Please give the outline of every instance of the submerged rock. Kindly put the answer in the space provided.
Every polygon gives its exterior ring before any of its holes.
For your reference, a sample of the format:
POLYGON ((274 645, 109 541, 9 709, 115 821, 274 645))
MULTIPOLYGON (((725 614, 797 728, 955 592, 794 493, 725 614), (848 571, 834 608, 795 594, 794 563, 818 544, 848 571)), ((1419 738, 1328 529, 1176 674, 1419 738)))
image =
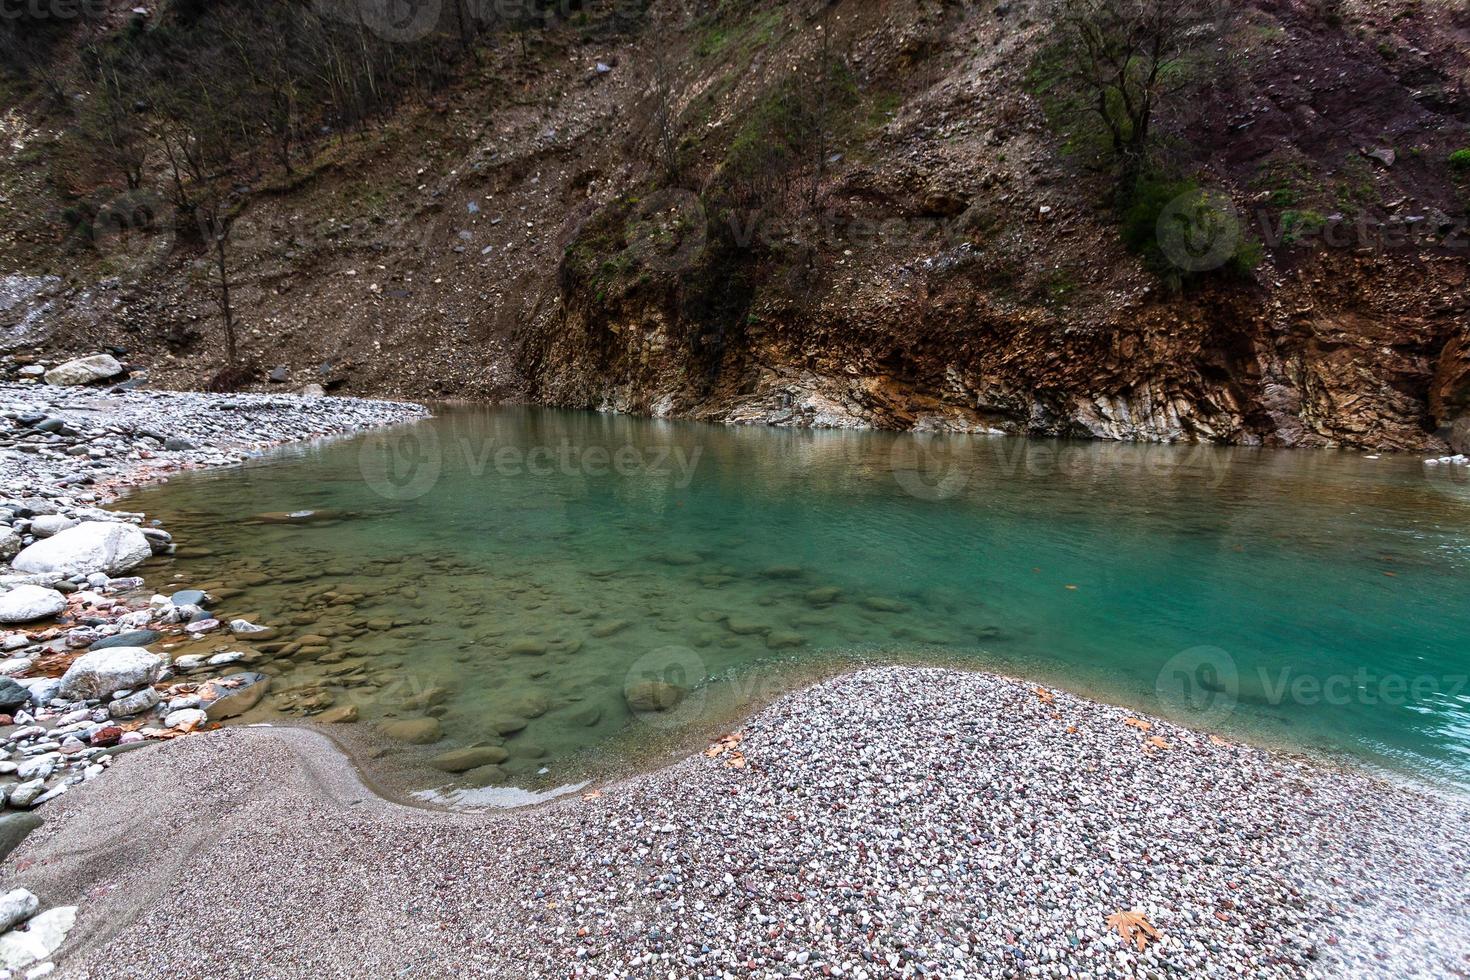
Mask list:
POLYGON ((681 687, 664 681, 643 681, 630 684, 625 687, 624 696, 629 707, 635 711, 666 711, 676 706, 685 698, 686 691, 681 687))
POLYGON ((789 649, 799 647, 806 643, 805 638, 800 634, 793 631, 777 630, 767 634, 765 642, 767 647, 772 650, 789 649))
POLYGON ((381 727, 382 733, 387 737, 413 744, 429 744, 442 739, 442 727, 439 721, 433 718, 417 718, 385 722, 381 727))
POLYGON ((825 586, 812 589, 806 592, 804 597, 807 602, 816 606, 826 605, 836 601, 841 595, 843 590, 833 586, 825 586))
POLYGON ((503 748, 496 746, 466 748, 448 751, 433 758, 430 763, 434 768, 451 773, 459 773, 489 765, 501 763, 509 759, 509 753, 503 748))
POLYGON ((145 629, 128 631, 99 639, 89 645, 88 650, 98 650, 126 646, 144 647, 159 640, 162 634, 154 630, 145 629))
POLYGON ((270 688, 271 680, 268 676, 255 672, 242 672, 207 682, 200 687, 198 693, 201 705, 210 721, 219 721, 238 716, 257 705, 270 688))
POLYGON ((355 723, 359 717, 359 708, 355 705, 342 705, 324 710, 314 720, 324 723, 335 724, 355 723))

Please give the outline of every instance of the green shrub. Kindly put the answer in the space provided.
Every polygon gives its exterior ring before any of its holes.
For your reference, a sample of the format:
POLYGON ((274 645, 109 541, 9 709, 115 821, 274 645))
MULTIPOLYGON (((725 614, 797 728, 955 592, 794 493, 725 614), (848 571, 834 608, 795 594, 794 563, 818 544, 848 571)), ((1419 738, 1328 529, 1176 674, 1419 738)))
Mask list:
POLYGON ((1326 218, 1318 212, 1310 210, 1287 210, 1282 215, 1282 240, 1284 244, 1293 245, 1323 229, 1326 224, 1326 218))
POLYGON ((1458 174, 1465 175, 1470 175, 1470 147, 1466 147, 1455 151, 1449 155, 1448 161, 1450 168, 1458 174))
POLYGON ((1222 198, 1206 190, 1195 180, 1151 173, 1139 179, 1128 196, 1120 219, 1120 237, 1129 249, 1142 257, 1146 265, 1174 288, 1210 276, 1247 278, 1262 261, 1264 251, 1242 224, 1238 212, 1222 198))

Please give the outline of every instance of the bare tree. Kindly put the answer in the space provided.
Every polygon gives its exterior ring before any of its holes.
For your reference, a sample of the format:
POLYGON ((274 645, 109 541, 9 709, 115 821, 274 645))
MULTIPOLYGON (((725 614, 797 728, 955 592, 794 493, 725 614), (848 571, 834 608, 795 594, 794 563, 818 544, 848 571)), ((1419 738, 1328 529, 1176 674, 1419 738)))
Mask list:
POLYGON ((1059 65, 1063 80, 1103 126, 1120 167, 1123 188, 1130 191, 1144 168, 1155 115, 1161 103, 1191 83, 1191 71, 1217 45, 1226 10, 1225 0, 1054 0, 1053 17, 1059 37, 1059 65))
POLYGON ((680 174, 680 165, 678 157, 678 118, 677 105, 678 93, 674 69, 661 45, 653 45, 651 54, 652 64, 651 95, 653 102, 651 118, 651 137, 653 162, 662 179, 670 185, 677 184, 680 174))

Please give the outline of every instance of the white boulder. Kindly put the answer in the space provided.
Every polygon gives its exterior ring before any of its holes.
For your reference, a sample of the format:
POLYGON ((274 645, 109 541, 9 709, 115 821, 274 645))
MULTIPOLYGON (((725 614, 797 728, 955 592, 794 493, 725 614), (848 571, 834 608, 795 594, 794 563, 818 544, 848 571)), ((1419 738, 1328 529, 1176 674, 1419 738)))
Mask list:
POLYGON ((124 372, 122 364, 109 354, 96 354, 65 362, 47 371, 44 376, 46 383, 59 386, 81 385, 114 377, 124 372))
POLYGON ((90 651, 73 662, 61 679, 58 690, 61 696, 74 699, 100 699, 116 691, 148 686, 157 680, 166 663, 163 659, 142 647, 119 646, 90 651))
POLYGON ((39 900, 34 894, 23 888, 16 888, 0 896, 0 933, 7 931, 34 915, 39 907, 39 900))
POLYGON ((10 561, 22 548, 22 537, 13 527, 5 526, 0 526, 0 562, 10 561))
POLYGON ((66 936, 75 923, 77 908, 73 906, 64 906, 51 909, 30 919, 22 929, 15 929, 0 936, 0 964, 7 970, 19 970, 35 962, 48 959, 60 947, 66 936))
POLYGON ((23 623, 54 616, 66 608, 66 599, 61 593, 53 589, 23 583, 0 595, 0 624, 23 623))
POLYGON ((61 531, 22 550, 12 561, 13 568, 24 572, 72 575, 85 575, 100 571, 110 575, 116 575, 135 567, 151 557, 152 551, 145 535, 134 525, 116 522, 90 521, 61 531))

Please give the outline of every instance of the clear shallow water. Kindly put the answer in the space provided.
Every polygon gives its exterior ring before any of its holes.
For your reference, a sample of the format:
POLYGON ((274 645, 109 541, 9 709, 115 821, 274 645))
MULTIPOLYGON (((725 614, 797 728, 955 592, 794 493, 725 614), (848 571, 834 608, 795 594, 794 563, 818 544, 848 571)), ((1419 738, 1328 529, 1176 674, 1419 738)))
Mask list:
POLYGON ((155 586, 205 584, 225 594, 220 610, 282 628, 281 642, 313 634, 305 652, 259 662, 275 678, 271 696, 248 720, 310 716, 324 707, 357 706, 359 733, 399 720, 438 717, 445 738, 427 748, 387 741, 364 762, 426 787, 452 779, 423 766, 433 754, 464 746, 501 746, 508 781, 528 788, 562 784, 653 737, 712 724, 806 672, 852 656, 921 655, 1025 674, 1216 730, 1364 757, 1440 778, 1470 782, 1470 482, 1463 470, 1427 469, 1416 459, 1300 452, 720 427, 542 410, 452 409, 429 423, 288 451, 237 469, 188 474, 133 494, 126 504, 161 519, 186 549, 151 573, 155 586), (669 711, 631 710, 624 694, 647 680, 669 681, 692 692, 669 711))

